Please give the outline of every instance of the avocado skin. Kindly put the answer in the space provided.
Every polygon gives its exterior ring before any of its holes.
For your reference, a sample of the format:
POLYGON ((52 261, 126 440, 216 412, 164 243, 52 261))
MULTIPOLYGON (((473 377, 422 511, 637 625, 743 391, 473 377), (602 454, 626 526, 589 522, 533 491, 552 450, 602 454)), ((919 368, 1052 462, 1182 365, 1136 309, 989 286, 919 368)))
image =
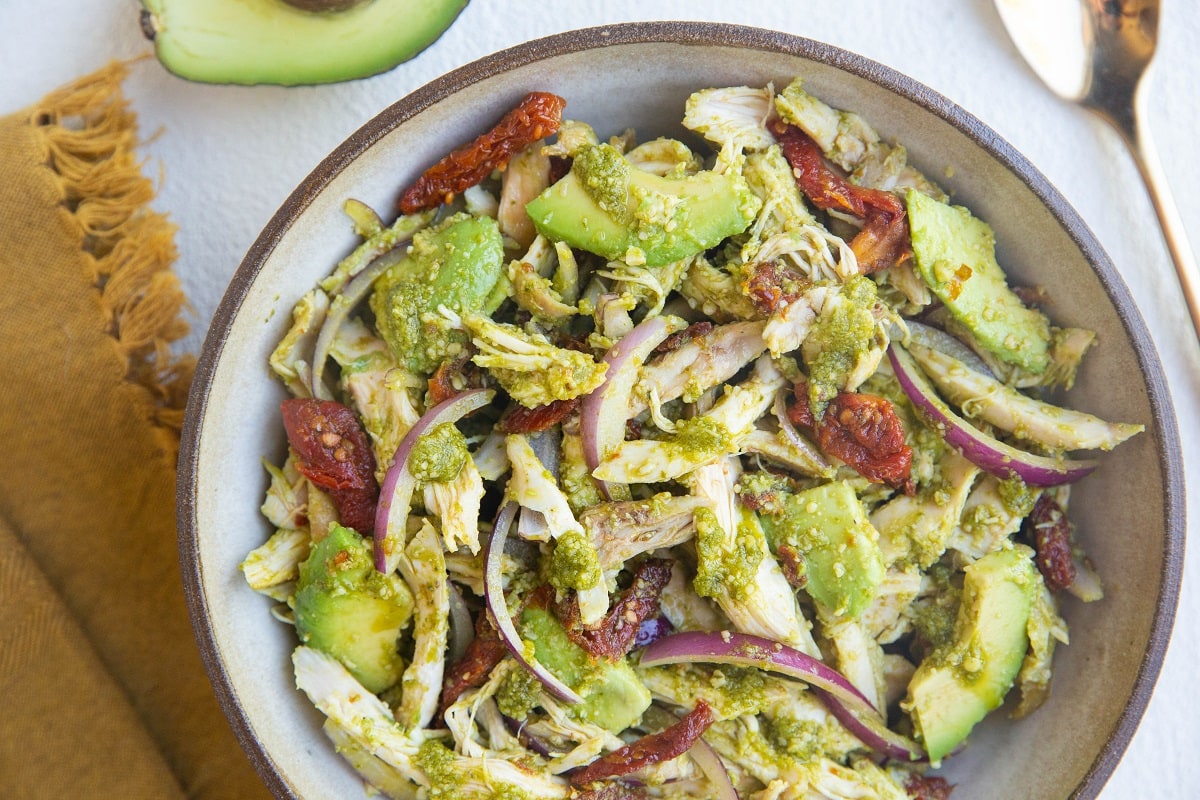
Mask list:
POLYGON ((1040 311, 1026 307, 1008 285, 1004 273, 994 257, 994 233, 987 224, 973 217, 967 209, 942 203, 910 188, 906 195, 915 264, 921 277, 957 320, 968 329, 982 346, 1001 360, 1037 374, 1044 372, 1049 362, 1049 321, 1040 311))
POLYGON ((673 263, 709 249, 730 236, 743 232, 751 223, 762 203, 740 175, 725 175, 707 171, 674 180, 633 168, 618 154, 614 156, 612 145, 602 144, 593 147, 609 156, 601 159, 576 158, 569 173, 526 205, 526 211, 540 234, 553 241, 560 241, 611 260, 625 259, 632 247, 642 250, 646 267, 655 267, 673 263), (584 165, 596 162, 624 167, 605 170, 605 174, 588 173, 584 165))
POLYGON ((412 617, 414 601, 403 581, 396 576, 384 576, 374 569, 370 545, 352 529, 334 525, 324 539, 315 544, 309 557, 301 564, 299 582, 292 604, 300 641, 339 660, 367 690, 376 693, 386 690, 400 681, 405 665, 397 649, 400 636, 412 617))
POLYGON ((521 615, 521 636, 532 643, 538 661, 583 697, 583 702, 569 707, 569 713, 584 721, 594 724, 616 734, 637 723, 652 700, 650 693, 631 666, 623 659, 614 663, 601 659, 594 659, 568 638, 567 633, 549 610, 532 606, 526 608, 521 615))
POLYGON ((966 567, 962 601, 955 627, 955 641, 934 651, 918 668, 911 681, 903 707, 908 709, 934 766, 963 742, 977 723, 1002 704, 1018 673, 1028 647, 1027 625, 1038 580, 1030 548, 1019 546, 1012 549, 994 552, 966 567))
POLYGON ((469 0, 371 0, 343 10, 316 12, 302 10, 279 0, 143 0, 142 28, 154 42, 157 58, 169 71, 183 78, 204 83, 302 85, 330 83, 366 77, 392 69, 427 48, 452 24, 469 0))
POLYGON ((884 560, 878 543, 879 535, 870 522, 852 487, 846 481, 837 481, 815 487, 785 498, 782 515, 771 518, 770 531, 773 548, 786 542, 803 554, 807 570, 807 591, 813 598, 835 614, 850 619, 857 618, 874 598, 885 574, 884 560))

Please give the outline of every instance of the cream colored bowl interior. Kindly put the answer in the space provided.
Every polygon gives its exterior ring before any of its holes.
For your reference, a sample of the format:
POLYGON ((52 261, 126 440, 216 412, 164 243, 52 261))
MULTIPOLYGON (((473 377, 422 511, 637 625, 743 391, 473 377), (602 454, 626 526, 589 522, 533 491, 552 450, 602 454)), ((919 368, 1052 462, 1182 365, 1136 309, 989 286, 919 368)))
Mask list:
POLYGON ((1114 453, 1073 494, 1072 516, 1106 583, 1107 598, 1091 607, 1067 600, 1072 643, 1058 652, 1052 698, 1026 721, 993 720, 979 729, 968 748, 947 769, 958 800, 1005 797, 1054 798, 1094 795, 1115 764, 1147 700, 1170 626, 1181 559, 1181 483, 1171 434, 1174 424, 1158 364, 1137 311, 1094 240, 1054 191, 994 134, 944 100, 876 64, 794 37, 727 27, 689 24, 613 28, 606 37, 592 30, 529 46, 463 69, 398 103, 327 160, 286 204, 238 272, 210 333, 193 397, 181 466, 181 553, 202 649, 227 713, 263 776, 280 797, 363 798, 361 783, 320 732, 321 717, 294 687, 289 660, 295 632, 271 617, 269 601, 246 588, 237 564, 271 532, 258 510, 267 481, 261 458, 279 459, 285 445, 277 408, 285 393, 268 375, 267 356, 288 326, 292 304, 356 244, 340 205, 353 196, 387 212, 404 186, 459 139, 486 128, 529 90, 549 90, 568 99, 566 116, 590 122, 603 137, 632 125, 642 137, 679 134, 685 98, 695 89, 723 85, 782 85, 801 75, 808 89, 831 104, 862 113, 881 133, 907 146, 910 160, 996 229, 1000 260, 1015 282, 1050 287, 1055 322, 1094 328, 1099 336, 1070 398, 1074 405, 1106 417, 1144 423, 1148 431, 1114 453), (691 43, 637 42, 646 37, 681 38, 691 43), (1025 170, 1036 191, 1012 170, 1025 170), (562 53, 580 42, 592 49, 562 53), (1081 245, 1105 274, 1098 276, 1081 245))

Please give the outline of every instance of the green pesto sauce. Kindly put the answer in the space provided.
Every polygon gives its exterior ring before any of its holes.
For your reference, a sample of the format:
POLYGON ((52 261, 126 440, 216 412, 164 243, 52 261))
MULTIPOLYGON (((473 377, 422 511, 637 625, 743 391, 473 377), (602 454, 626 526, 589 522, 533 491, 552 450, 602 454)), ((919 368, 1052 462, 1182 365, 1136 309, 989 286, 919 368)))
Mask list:
POLYGON ((547 579, 551 585, 560 591, 589 589, 599 584, 602 574, 596 550, 586 536, 581 532, 572 530, 558 538, 548 564, 547 579))
POLYGON ((694 664, 673 664, 644 669, 648 682, 655 686, 669 686, 669 695, 680 700, 704 700, 713 710, 718 720, 732 720, 747 714, 759 714, 766 705, 768 678, 763 671, 753 667, 713 666, 694 664))
POLYGON ((733 451, 732 436, 726 427, 717 420, 703 416, 680 420, 676 424, 675 433, 669 441, 685 455, 699 461, 733 451))
POLYGON ((499 710, 508 717, 520 721, 526 719, 532 710, 539 704, 541 683, 532 673, 523 668, 512 669, 497 689, 496 700, 499 710))
POLYGON ((763 715, 762 720, 763 734, 769 744, 780 754, 785 754, 798 761, 805 762, 824 754, 829 736, 828 725, 837 723, 831 721, 824 725, 816 720, 808 719, 799 719, 783 714, 779 714, 773 718, 763 715))
POLYGON ((967 535, 977 536, 988 531, 997 524, 1002 524, 1004 520, 999 517, 995 506, 987 503, 982 503, 964 511, 960 520, 959 526, 967 535))
POLYGON ((916 609, 913 618, 913 623, 918 634, 935 648, 935 654, 944 653, 946 648, 953 645, 954 640, 955 622, 957 618, 957 606, 952 606, 937 604, 930 604, 916 609))
POLYGON ((503 784, 492 787, 490 800, 531 800, 530 794, 511 784, 503 784))
POLYGON ((408 468, 417 480, 427 482, 448 482, 457 477, 468 457, 468 451, 465 437, 451 421, 436 426, 418 439, 408 457, 408 468))
POLYGON ((466 781, 466 774, 456 765, 457 759, 454 753, 438 740, 430 739, 421 744, 414 760, 418 767, 426 774, 430 781, 429 796, 432 800, 456 800, 462 794, 458 791, 466 781))
POLYGON ((522 341, 536 357, 532 359, 522 354, 502 355, 478 354, 472 358, 476 364, 487 369, 513 399, 525 407, 533 408, 559 400, 569 400, 589 393, 600 386, 604 381, 608 366, 605 362, 598 362, 588 353, 556 347, 542 334, 529 334, 517 326, 506 323, 497 323, 485 318, 474 318, 467 321, 474 336, 488 341, 509 337, 522 341))
POLYGON ((708 685, 727 698, 727 711, 734 707, 747 709, 741 713, 751 713, 749 709, 761 710, 765 703, 767 679, 763 671, 752 667, 743 667, 724 666, 712 670, 708 685))
POLYGON ((955 628, 962 596, 962 590, 950 581, 951 571, 940 563, 930 568, 928 574, 937 587, 931 602, 914 605, 913 625, 919 636, 929 643, 934 649, 933 658, 944 658, 949 649, 953 646, 955 639, 955 628))
POLYGON ((939 466, 947 450, 944 435, 916 420, 913 424, 906 425, 907 442, 913 449, 913 458, 911 474, 914 480, 922 490, 928 487, 937 487, 944 483, 939 466))
POLYGON ((835 303, 829 311, 818 318, 805 342, 802 351, 809 369, 809 399, 815 415, 821 416, 826 405, 844 385, 847 377, 864 353, 869 351, 874 341, 875 323, 872 311, 877 298, 875 283, 865 276, 853 276, 839 291, 844 302, 835 303))
POLYGON ((413 372, 427 374, 463 351, 468 336, 454 326, 437 311, 442 305, 459 315, 480 311, 503 276, 503 241, 495 219, 455 214, 437 225, 417 232, 404 258, 393 265, 377 280, 370 302, 379 331, 398 361, 413 372))
POLYGON ((615 220, 624 223, 629 222, 630 214, 628 196, 632 166, 617 149, 607 143, 585 148, 576 155, 572 164, 572 170, 576 172, 585 190, 601 209, 615 220))
POLYGON ((577 515, 587 509, 600 505, 604 499, 601 495, 596 482, 591 476, 584 459, 580 435, 564 434, 561 447, 562 453, 560 483, 572 512, 577 515))
POLYGON ((487 781, 486 771, 472 770, 475 774, 471 776, 454 752, 438 740, 430 739, 421 744, 414 760, 417 766, 428 776, 430 784, 427 796, 430 800, 463 800, 467 797, 479 797, 478 793, 472 790, 469 795, 463 791, 468 782, 486 781, 489 800, 531 800, 530 794, 511 784, 487 781))
MULTIPOLYGON (((766 471, 744 472, 735 486, 735 493, 741 496, 753 498, 756 510, 767 515, 779 515, 785 513, 785 499, 792 494, 792 486, 786 477, 766 471)), ((762 520, 764 527, 768 529, 768 541, 770 541, 770 528, 774 527, 773 523, 769 520, 762 520)))
POLYGON ((393 281, 381 280, 371 302, 381 333, 397 357, 412 370, 423 373, 433 371, 454 344, 461 348, 466 340, 465 335, 456 331, 437 332, 432 329, 426 330, 424 319, 429 310, 436 307, 435 291, 432 283, 416 277, 401 276, 393 281))
POLYGON ((1006 510, 1014 516, 1023 517, 1030 513, 1042 491, 1040 488, 1028 486, 1016 475, 999 482, 997 489, 1006 510))
POLYGON ((744 599, 752 585, 759 566, 765 555, 761 540, 751 528, 751 523, 740 524, 732 539, 732 548, 725 532, 711 509, 701 507, 695 511, 696 543, 698 560, 697 573, 692 586, 700 596, 713 598, 727 596, 736 599, 744 599))

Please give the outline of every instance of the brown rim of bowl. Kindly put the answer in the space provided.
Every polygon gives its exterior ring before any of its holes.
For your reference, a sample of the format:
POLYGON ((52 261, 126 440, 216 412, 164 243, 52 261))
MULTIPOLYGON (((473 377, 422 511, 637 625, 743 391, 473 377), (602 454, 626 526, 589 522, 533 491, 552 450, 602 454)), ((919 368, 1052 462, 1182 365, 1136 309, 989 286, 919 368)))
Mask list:
POLYGON ((791 34, 739 25, 690 21, 663 21, 619 24, 575 30, 527 42, 484 57, 435 79, 385 109, 342 143, 307 176, 272 217, 235 272, 204 341, 188 403, 181 444, 177 501, 179 549, 184 587, 199 648, 219 702, 245 752, 270 790, 279 798, 297 797, 252 731, 220 658, 210 626, 198 555, 194 497, 199 441, 213 373, 234 319, 257 273, 292 223, 324 187, 349 164, 397 126, 436 103, 478 81, 530 63, 578 51, 615 45, 653 43, 732 46, 796 56, 821 62, 889 89, 950 123, 1021 178, 1068 233, 1095 270, 1131 341, 1146 382, 1157 435, 1156 444, 1167 487, 1163 499, 1167 528, 1159 593, 1149 644, 1138 671, 1133 693, 1106 743, 1071 798, 1090 800, 1098 795, 1124 753, 1144 713, 1160 671, 1175 617, 1183 565, 1185 529, 1184 489, 1177 424, 1162 367, 1152 339, 1126 285, 1090 229, 1056 189, 1026 158, 976 117, 924 85, 880 63, 830 45, 791 34))

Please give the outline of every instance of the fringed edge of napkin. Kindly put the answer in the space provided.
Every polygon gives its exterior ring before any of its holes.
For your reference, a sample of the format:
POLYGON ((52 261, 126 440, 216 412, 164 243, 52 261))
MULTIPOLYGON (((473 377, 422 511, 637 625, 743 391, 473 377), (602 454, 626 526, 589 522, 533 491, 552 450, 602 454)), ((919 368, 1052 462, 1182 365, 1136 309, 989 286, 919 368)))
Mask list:
POLYGON ((128 73, 127 63, 113 62, 101 69, 53 92, 28 110, 30 123, 40 134, 45 146, 44 163, 53 171, 60 187, 63 207, 80 231, 80 245, 97 291, 108 330, 126 361, 126 380, 145 389, 151 398, 153 422, 170 454, 176 451, 194 365, 192 356, 172 353, 171 345, 189 331, 182 314, 186 301, 177 275, 170 269, 178 253, 174 242, 175 224, 148 206, 157 194, 137 156, 137 118, 123 92, 122 83, 128 73))

